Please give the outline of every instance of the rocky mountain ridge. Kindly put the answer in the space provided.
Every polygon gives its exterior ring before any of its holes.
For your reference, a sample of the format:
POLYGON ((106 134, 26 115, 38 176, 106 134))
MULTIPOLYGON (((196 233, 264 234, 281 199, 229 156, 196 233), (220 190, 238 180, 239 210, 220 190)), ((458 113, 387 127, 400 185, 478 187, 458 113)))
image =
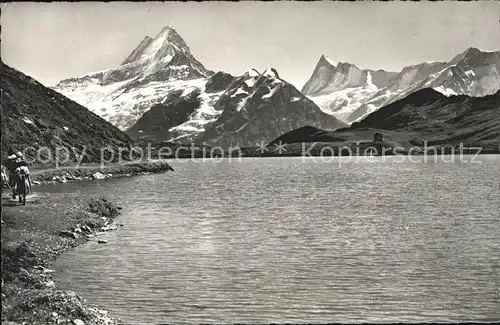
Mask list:
POLYGON ((312 102, 305 97, 292 85, 281 79, 275 69, 270 68, 261 73, 254 69, 248 71, 239 78, 220 72, 208 78, 203 90, 193 88, 173 93, 161 104, 153 106, 128 132, 132 137, 151 136, 158 141, 174 141, 197 142, 226 147, 249 146, 265 143, 273 138, 301 126, 310 124, 332 130, 345 126, 342 122, 324 113, 312 102), (206 98, 210 98, 211 102, 207 105, 206 98))
POLYGON ((185 42, 173 28, 167 26, 154 38, 146 37, 126 58, 120 67, 61 81, 54 89, 82 104, 134 137, 149 137, 159 141, 204 142, 214 145, 250 145, 271 140, 275 137, 294 128, 309 124, 332 130, 346 125, 334 117, 324 113, 311 101, 304 96, 294 87, 279 77, 278 72, 271 67, 261 73, 254 69, 249 70, 241 76, 235 76, 222 72, 215 73, 207 69, 194 58, 185 42))
POLYGON ((500 51, 485 52, 471 47, 448 62, 426 62, 406 67, 398 73, 381 70, 362 70, 351 64, 333 62, 324 56, 321 57, 311 77, 301 91, 317 104, 323 111, 336 117, 347 123, 351 123, 359 120, 382 107, 407 96, 413 92, 426 88, 432 88, 446 95, 455 95, 482 96, 493 94, 500 89, 500 51))

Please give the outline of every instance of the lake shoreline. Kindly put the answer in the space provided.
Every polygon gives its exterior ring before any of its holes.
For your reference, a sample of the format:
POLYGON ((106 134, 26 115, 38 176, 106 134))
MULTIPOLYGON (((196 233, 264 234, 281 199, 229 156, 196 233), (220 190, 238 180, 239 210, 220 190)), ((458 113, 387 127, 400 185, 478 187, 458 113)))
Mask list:
POLYGON ((87 302, 72 291, 60 289, 53 276, 54 271, 49 267, 65 252, 88 241, 95 240, 105 243, 97 236, 102 232, 115 230, 120 226, 112 224, 120 214, 121 208, 101 197, 81 197, 65 194, 41 193, 37 201, 28 203, 23 206, 2 197, 2 323, 11 324, 60 324, 111 325, 120 324, 119 319, 110 315, 104 310, 87 302))
MULTIPOLYGON (((121 209, 103 197, 89 196, 80 197, 68 193, 39 193, 35 196, 29 196, 25 207, 10 199, 10 189, 2 188, 2 323, 14 325, 19 325, 25 322, 32 324, 115 325, 122 324, 119 319, 110 315, 104 310, 89 303, 70 290, 61 290, 53 276, 54 271, 50 268, 58 257, 77 246, 92 240, 105 244, 105 240, 99 238, 100 233, 116 230, 121 226, 113 223, 120 214, 121 209)), ((98 165, 70 166, 56 168, 32 170, 33 185, 63 183, 80 180, 112 178, 173 171, 172 167, 166 162, 148 162, 143 162, 102 166, 98 165)))
POLYGON ((45 184, 65 183, 71 181, 91 180, 122 177, 128 177, 153 173, 160 173, 174 171, 168 162, 162 161, 146 161, 144 162, 134 162, 122 164, 113 164, 101 166, 98 164, 75 166, 63 166, 56 168, 52 168, 33 170, 31 176, 34 185, 45 184))

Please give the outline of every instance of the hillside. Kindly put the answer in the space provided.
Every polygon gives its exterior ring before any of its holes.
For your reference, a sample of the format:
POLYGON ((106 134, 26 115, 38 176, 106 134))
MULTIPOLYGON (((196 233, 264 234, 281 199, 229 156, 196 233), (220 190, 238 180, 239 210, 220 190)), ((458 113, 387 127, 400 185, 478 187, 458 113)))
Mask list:
POLYGON ((447 97, 439 92, 430 88, 425 88, 414 93, 401 100, 388 105, 369 115, 361 121, 351 125, 350 130, 357 130, 367 128, 381 129, 402 132, 416 132, 423 138, 434 143, 458 143, 462 142, 479 143, 500 142, 500 92, 482 97, 470 97, 466 95, 451 96, 447 97))
POLYGON ((383 107, 369 115, 361 121, 353 123, 350 127, 328 132, 309 127, 295 130, 276 139, 272 142, 282 141, 284 143, 315 142, 332 142, 341 143, 359 141, 372 141, 374 133, 379 132, 383 134, 385 139, 406 147, 412 145, 421 145, 426 141, 431 145, 459 144, 481 146, 500 149, 500 91, 492 95, 481 97, 471 97, 464 95, 448 97, 433 89, 427 88, 418 91, 402 99, 383 107))
MULTIPOLYGON (((43 147, 48 147, 54 156, 56 147, 67 147, 71 153, 74 147, 79 157, 83 151, 85 155, 83 162, 98 162, 100 158, 100 149, 109 146, 115 148, 122 147, 126 148, 132 145, 132 140, 124 133, 87 109, 31 78, 1 62, 1 79, 0 83, 1 97, 0 106, 1 110, 2 160, 6 156, 9 148, 20 151, 31 146, 35 150, 27 150, 26 155, 31 159, 37 156, 36 150, 43 147)), ((54 162, 53 158, 50 162, 47 150, 42 150, 39 157, 49 164, 54 162)), ((73 153, 70 158, 75 161, 77 157, 73 153)))
POLYGON ((346 140, 341 137, 336 135, 335 131, 327 131, 323 130, 310 126, 305 126, 284 134, 276 139, 269 143, 269 145, 274 145, 292 143, 297 143, 328 142, 342 142, 346 140))

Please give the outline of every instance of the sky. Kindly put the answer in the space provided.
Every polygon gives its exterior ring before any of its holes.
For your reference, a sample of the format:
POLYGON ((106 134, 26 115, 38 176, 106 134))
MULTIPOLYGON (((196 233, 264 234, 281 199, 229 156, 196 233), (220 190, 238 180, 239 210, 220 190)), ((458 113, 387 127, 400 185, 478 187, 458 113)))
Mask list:
POLYGON ((1 57, 4 62, 48 86, 52 86, 62 79, 79 76, 91 72, 117 67, 147 35, 153 37, 165 26, 170 25, 184 38, 194 56, 208 69, 240 75, 252 67, 262 72, 267 67, 276 68, 280 76, 300 89, 310 76, 322 53, 336 61, 356 64, 359 68, 399 71, 405 66, 427 61, 448 61, 471 46, 488 51, 500 49, 500 3, 494 1, 462 2, 291 2, 148 2, 12 3, 2 4, 1 24, 2 28, 1 57))

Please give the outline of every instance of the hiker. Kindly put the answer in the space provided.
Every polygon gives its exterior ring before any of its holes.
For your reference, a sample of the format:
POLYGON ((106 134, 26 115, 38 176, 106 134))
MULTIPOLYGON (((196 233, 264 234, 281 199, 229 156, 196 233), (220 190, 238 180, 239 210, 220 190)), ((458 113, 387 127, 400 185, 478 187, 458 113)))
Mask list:
MULTIPOLYGON (((26 189, 26 193, 31 193, 31 182, 30 173, 28 168, 27 163, 24 159, 22 153, 18 151, 18 152, 10 154, 8 157, 7 166, 6 166, 9 172, 9 185, 12 189, 12 199, 16 200, 16 197, 18 186, 21 179, 20 174, 23 174, 28 178, 29 188, 26 189)), ((21 196, 19 199, 21 200, 21 196)))
MULTIPOLYGON (((19 190, 20 186, 27 186, 25 194, 32 194, 32 190, 30 172, 28 168, 28 165, 22 153, 17 151, 16 156, 17 156, 16 163, 17 166, 16 169, 17 180, 20 185, 16 186, 19 190), (21 184, 22 178, 21 176, 23 176, 27 179, 28 183, 21 184)), ((21 197, 20 200, 21 202, 21 197)))

